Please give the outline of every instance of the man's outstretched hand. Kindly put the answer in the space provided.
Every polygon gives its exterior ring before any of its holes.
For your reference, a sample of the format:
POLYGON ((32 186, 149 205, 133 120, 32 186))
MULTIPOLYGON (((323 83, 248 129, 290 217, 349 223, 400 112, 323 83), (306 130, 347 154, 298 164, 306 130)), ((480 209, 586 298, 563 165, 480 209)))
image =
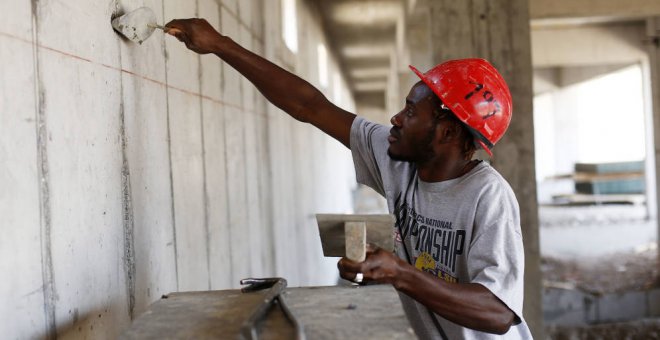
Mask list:
POLYGON ((164 31, 169 34, 174 36, 180 41, 184 43, 191 50, 200 54, 205 54, 217 52, 219 49, 218 44, 222 35, 218 32, 204 19, 192 18, 194 19, 175 19, 166 24, 164 31))

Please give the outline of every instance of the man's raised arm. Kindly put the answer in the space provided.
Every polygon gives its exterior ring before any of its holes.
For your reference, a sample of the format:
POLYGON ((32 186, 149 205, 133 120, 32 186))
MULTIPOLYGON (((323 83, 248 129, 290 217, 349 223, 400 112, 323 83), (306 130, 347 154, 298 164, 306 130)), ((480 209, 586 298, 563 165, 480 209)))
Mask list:
POLYGON ((312 124, 349 147, 350 129, 355 115, 340 108, 332 103, 317 89, 306 81, 263 58, 243 48, 228 37, 222 35, 218 32, 204 19, 177 19, 165 24, 165 31, 185 43, 189 49, 201 54, 213 53, 229 64, 254 84, 261 93, 272 103, 299 121, 307 122, 312 124))

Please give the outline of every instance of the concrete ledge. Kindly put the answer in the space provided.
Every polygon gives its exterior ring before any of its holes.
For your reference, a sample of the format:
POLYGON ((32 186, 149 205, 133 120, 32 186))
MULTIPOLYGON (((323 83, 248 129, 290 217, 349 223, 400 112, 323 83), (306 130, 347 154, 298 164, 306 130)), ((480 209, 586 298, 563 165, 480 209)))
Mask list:
POLYGON ((660 317, 660 289, 607 294, 600 296, 575 289, 566 289, 550 287, 545 287, 543 294, 543 314, 546 325, 563 326, 574 326, 615 322, 624 322, 656 317, 660 317))

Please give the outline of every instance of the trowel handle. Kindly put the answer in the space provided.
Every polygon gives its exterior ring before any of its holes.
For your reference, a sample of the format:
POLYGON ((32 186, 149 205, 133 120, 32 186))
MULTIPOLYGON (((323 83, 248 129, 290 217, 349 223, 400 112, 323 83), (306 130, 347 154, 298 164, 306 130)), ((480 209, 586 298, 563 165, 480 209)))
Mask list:
POLYGON ((146 25, 151 28, 160 29, 164 31, 165 31, 165 27, 157 24, 149 23, 146 25))

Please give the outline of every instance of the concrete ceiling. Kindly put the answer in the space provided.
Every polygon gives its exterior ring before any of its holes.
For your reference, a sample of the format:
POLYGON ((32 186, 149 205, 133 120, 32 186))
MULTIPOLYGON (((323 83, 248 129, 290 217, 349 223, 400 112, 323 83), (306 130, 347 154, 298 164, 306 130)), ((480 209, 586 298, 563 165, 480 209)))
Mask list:
POLYGON ((403 17, 405 0, 314 0, 321 14, 329 40, 345 72, 349 84, 356 100, 357 106, 379 107, 384 108, 385 98, 385 93, 390 66, 390 58, 395 45, 395 38, 397 21, 403 17))
MULTIPOLYGON (((395 48, 397 24, 402 22, 406 7, 424 1, 418 0, 308 0, 318 6, 330 44, 344 71, 358 107, 385 108, 385 97, 391 57, 395 48)), ((592 25, 596 23, 638 20, 645 16, 660 15, 660 0, 538 0, 530 0, 530 14, 532 31, 560 27, 564 29, 577 26, 592 25)), ((543 61, 549 65, 553 61, 543 61)))

